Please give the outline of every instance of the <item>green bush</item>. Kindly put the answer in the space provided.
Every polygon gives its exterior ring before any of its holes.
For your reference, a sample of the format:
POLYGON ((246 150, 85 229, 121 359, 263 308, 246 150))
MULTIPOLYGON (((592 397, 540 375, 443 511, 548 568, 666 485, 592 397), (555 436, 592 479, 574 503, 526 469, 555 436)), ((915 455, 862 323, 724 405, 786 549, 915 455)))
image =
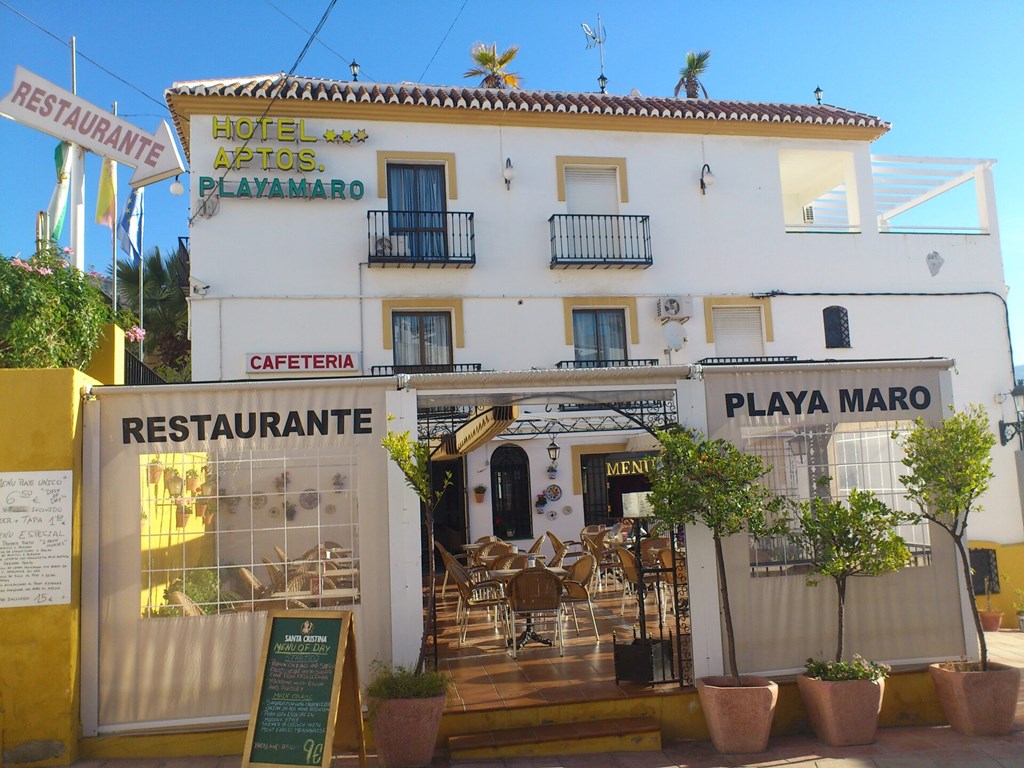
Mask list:
POLYGON ((892 668, 887 665, 867 660, 858 655, 854 655, 851 661, 828 661, 808 659, 806 665, 806 676, 825 681, 832 681, 865 680, 876 681, 888 677, 892 668))
POLYGON ((428 698, 446 694, 450 687, 452 681, 446 674, 436 671, 427 671, 420 673, 401 665, 390 666, 378 659, 370 664, 371 679, 366 688, 367 697, 378 699, 419 698, 428 698))
MULTIPOLYGON (((180 578, 173 581, 164 592, 164 599, 168 601, 171 592, 181 592, 197 604, 205 614, 217 614, 222 608, 230 610, 233 603, 241 601, 240 595, 228 589, 222 587, 216 570, 211 569, 187 571, 184 581, 180 578)), ((176 605, 161 606, 160 615, 181 616, 181 610, 176 605)))

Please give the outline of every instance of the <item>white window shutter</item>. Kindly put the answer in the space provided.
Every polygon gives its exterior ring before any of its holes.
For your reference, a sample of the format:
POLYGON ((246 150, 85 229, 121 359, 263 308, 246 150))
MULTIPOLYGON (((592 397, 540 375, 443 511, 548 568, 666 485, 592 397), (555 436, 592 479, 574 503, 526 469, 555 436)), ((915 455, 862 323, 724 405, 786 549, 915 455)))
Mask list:
POLYGON ((762 312, 759 306, 750 307, 712 307, 712 315, 716 357, 763 357, 765 353, 762 312))
POLYGON ((586 167, 565 167, 565 178, 567 214, 590 214, 619 215, 619 192, 616 168, 586 167))

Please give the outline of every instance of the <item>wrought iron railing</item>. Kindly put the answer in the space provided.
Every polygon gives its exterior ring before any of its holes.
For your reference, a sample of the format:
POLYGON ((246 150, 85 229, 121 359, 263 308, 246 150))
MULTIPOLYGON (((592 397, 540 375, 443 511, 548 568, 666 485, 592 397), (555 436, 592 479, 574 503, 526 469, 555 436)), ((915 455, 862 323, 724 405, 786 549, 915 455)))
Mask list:
POLYGON ((124 376, 126 385, 155 385, 164 384, 167 382, 153 370, 147 366, 137 357, 130 351, 126 348, 124 356, 124 376))
POLYGON ((698 361, 699 364, 708 366, 713 365, 759 364, 794 363, 798 360, 797 356, 734 356, 732 357, 712 357, 704 358, 698 361))
POLYGON ((650 358, 636 358, 631 359, 591 360, 564 360, 556 363, 556 368, 563 369, 585 369, 602 368, 635 367, 657 366, 659 363, 658 359, 650 358))
POLYGON ((449 212, 373 210, 367 212, 368 222, 368 261, 371 266, 473 266, 476 260, 475 249, 474 216, 473 212, 449 212))
POLYGON ((448 364, 403 365, 371 366, 371 376, 389 376, 399 374, 451 373, 460 372, 480 372, 483 364, 477 363, 453 363, 448 364))
POLYGON ((653 264, 650 238, 649 215, 556 214, 549 217, 551 246, 551 267, 592 267, 620 268, 624 267, 647 268, 653 264))

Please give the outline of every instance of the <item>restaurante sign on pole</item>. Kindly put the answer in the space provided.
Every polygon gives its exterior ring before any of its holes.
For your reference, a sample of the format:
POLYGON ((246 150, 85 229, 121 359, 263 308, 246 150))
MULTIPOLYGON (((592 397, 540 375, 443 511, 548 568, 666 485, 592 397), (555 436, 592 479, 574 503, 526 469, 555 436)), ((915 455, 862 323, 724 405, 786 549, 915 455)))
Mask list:
POLYGON ((137 169, 128 183, 134 188, 145 186, 185 172, 168 124, 162 120, 155 133, 149 133, 64 89, 19 66, 16 70, 12 89, 0 102, 0 114, 60 139, 76 144, 98 155, 137 169))

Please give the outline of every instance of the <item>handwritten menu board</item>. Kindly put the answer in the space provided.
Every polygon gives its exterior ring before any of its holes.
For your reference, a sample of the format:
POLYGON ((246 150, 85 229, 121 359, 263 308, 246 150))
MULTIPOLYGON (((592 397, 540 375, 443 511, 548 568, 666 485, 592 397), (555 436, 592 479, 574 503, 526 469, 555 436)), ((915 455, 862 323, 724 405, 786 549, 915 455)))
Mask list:
POLYGON ((72 553, 72 471, 0 472, 0 608, 8 607, 69 604, 71 599, 72 553))
POLYGON ((360 724, 352 732, 358 732, 361 762, 365 759, 354 655, 355 651, 351 612, 317 611, 290 611, 269 613, 260 678, 258 682, 242 766, 329 766, 336 742, 335 731, 341 704, 347 718, 358 718, 360 724))

